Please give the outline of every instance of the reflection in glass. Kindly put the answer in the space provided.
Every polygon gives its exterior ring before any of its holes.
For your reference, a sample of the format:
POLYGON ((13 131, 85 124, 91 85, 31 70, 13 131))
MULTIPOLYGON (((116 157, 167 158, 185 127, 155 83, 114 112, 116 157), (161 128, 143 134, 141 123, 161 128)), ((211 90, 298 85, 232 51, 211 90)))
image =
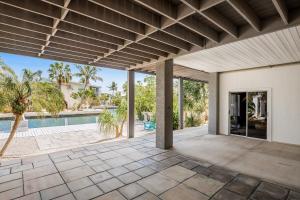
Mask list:
POLYGON ((248 137, 252 137, 264 139, 267 139, 267 92, 249 92, 248 95, 248 137))
POLYGON ((230 116, 230 133, 232 134, 246 136, 246 92, 243 92, 239 93, 231 93, 230 96, 230 108, 229 112, 230 116))

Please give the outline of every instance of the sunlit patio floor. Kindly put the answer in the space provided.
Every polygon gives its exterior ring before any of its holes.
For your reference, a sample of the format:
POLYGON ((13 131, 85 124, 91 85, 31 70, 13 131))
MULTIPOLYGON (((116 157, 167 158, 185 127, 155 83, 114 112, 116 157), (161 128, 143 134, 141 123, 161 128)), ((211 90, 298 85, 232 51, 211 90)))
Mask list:
POLYGON ((142 199, 153 200, 157 199, 170 200, 202 200, 210 199, 219 200, 260 199, 300 199, 299 186, 293 181, 280 184, 278 180, 263 177, 267 171, 263 170, 256 176, 249 176, 252 168, 260 164, 266 165, 266 169, 273 172, 273 177, 278 176, 276 169, 279 165, 274 165, 276 158, 281 158, 276 161, 283 165, 289 162, 295 166, 294 171, 290 171, 289 177, 295 176, 294 180, 299 179, 299 152, 293 152, 300 147, 292 146, 285 152, 275 144, 241 138, 225 136, 208 136, 206 127, 192 129, 186 129, 182 131, 177 131, 174 135, 174 150, 163 150, 155 148, 155 135, 144 136, 133 139, 99 143, 48 154, 1 161, 0 172, 0 200, 20 198, 25 199, 88 199, 107 200, 142 199), (256 164, 250 164, 251 157, 246 151, 255 152, 256 164), (272 157, 274 161, 265 160, 265 164, 260 162, 261 156, 272 157), (239 169, 244 168, 249 169, 244 171, 239 169), (239 156, 234 157, 231 153, 239 156), (283 160, 283 156, 288 160, 283 160))

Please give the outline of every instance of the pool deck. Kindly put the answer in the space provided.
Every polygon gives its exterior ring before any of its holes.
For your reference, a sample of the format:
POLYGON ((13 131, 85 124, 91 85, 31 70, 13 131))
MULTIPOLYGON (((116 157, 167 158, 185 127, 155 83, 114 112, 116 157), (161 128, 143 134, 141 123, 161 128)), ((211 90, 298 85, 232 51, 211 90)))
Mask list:
MULTIPOLYGON (((100 113, 104 110, 102 109, 91 109, 91 110, 73 111, 64 111, 59 113, 59 115, 60 117, 65 116, 72 116, 89 115, 95 115, 100 113)), ((40 116, 47 117, 51 117, 52 115, 50 113, 46 112, 41 113, 33 112, 27 112, 24 114, 25 118, 29 118, 42 117, 40 116)), ((14 115, 11 113, 0 113, 0 118, 1 120, 12 119, 14 118, 14 115)))

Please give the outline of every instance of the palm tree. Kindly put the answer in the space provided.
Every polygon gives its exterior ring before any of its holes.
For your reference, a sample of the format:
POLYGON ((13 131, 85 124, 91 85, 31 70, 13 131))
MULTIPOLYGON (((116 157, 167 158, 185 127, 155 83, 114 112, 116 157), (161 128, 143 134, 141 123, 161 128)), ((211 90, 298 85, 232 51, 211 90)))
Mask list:
POLYGON ((111 90, 109 91, 112 91, 112 95, 114 96, 116 91, 117 91, 118 87, 117 88, 117 83, 113 81, 112 81, 111 85, 107 87, 111 90))
POLYGON ((2 157, 13 138, 20 123, 25 112, 29 106, 33 107, 35 111, 39 112, 44 109, 55 116, 59 111, 63 110, 64 106, 63 94, 59 91, 57 87, 50 83, 33 82, 40 73, 39 72, 29 73, 28 74, 29 70, 23 70, 23 78, 20 80, 13 70, 2 62, 0 64, 0 94, 1 98, 0 103, 0 112, 5 108, 9 107, 14 115, 15 116, 15 120, 9 136, 7 140, 2 148, 0 152, 0 157, 2 157))
POLYGON ((64 65, 64 63, 63 62, 57 63, 59 62, 55 62, 55 63, 50 65, 50 69, 48 70, 49 74, 49 76, 50 80, 55 81, 58 85, 61 91, 61 88, 62 84, 68 84, 72 79, 72 75, 71 70, 69 65, 64 65))
MULTIPOLYGON (((50 80, 55 81, 58 85, 60 90, 62 91, 62 84, 68 84, 72 79, 72 75, 71 70, 69 65, 64 65, 64 63, 63 62, 57 63, 59 62, 55 62, 55 63, 50 65, 50 69, 48 71, 50 80)), ((68 105, 66 100, 64 100, 65 104, 65 108, 68 108, 68 105)))
POLYGON ((23 75, 24 81, 28 80, 27 81, 37 82, 41 80, 42 71, 40 70, 39 70, 35 72, 33 72, 29 69, 23 69, 23 75))
POLYGON ((104 110, 99 116, 98 122, 100 126, 100 130, 105 134, 113 135, 114 134, 116 138, 121 136, 123 132, 123 127, 126 121, 127 117, 127 105, 126 100, 122 99, 120 104, 116 110, 116 111, 117 112, 113 113, 108 110, 104 110))
POLYGON ((80 81, 84 86, 83 90, 74 95, 76 98, 76 96, 80 97, 80 101, 77 107, 78 110, 87 98, 95 96, 92 94, 94 94, 91 88, 89 88, 90 84, 90 81, 103 81, 103 79, 99 76, 97 74, 99 70, 99 69, 94 66, 87 65, 81 66, 83 65, 76 65, 76 66, 79 71, 80 72, 73 74, 81 79, 80 80, 80 81))
POLYGON ((76 65, 76 66, 79 71, 80 72, 73 74, 81 79, 80 80, 80 81, 83 85, 84 83, 84 91, 90 84, 90 80, 97 81, 103 81, 103 79, 99 76, 97 74, 100 69, 98 69, 94 66, 84 65, 85 66, 80 65, 76 65))

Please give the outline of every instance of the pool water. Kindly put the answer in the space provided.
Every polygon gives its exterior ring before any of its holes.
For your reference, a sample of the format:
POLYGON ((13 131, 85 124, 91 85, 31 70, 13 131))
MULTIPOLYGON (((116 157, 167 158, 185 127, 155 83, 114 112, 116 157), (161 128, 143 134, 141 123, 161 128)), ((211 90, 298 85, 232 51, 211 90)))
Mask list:
MULTIPOLYGON (((58 126, 74 125, 83 124, 96 123, 98 115, 86 115, 82 116, 72 116, 68 117, 48 118, 29 118, 28 120, 28 124, 29 128, 51 127, 58 126)), ((11 120, 0 120, 0 132, 9 132, 11 128, 11 120)))

